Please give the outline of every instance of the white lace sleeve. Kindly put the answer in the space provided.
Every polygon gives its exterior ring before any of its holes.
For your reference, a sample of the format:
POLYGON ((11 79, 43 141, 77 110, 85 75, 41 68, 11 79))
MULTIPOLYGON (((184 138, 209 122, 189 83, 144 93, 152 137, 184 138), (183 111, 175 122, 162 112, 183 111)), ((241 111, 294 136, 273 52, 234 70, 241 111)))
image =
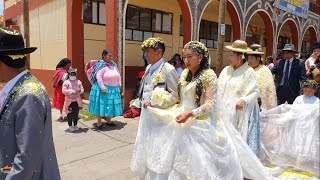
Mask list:
POLYGON ((201 100, 202 104, 196 109, 192 110, 193 116, 198 117, 205 114, 209 113, 213 111, 216 100, 217 84, 217 78, 213 71, 211 69, 208 74, 208 76, 209 77, 205 78, 204 88, 205 87, 201 100))

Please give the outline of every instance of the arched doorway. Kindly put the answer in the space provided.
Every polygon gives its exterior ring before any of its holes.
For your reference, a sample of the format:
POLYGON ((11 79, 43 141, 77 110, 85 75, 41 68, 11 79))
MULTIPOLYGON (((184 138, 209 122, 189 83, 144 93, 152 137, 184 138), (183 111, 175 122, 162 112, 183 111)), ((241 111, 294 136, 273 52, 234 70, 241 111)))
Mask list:
POLYGON ((303 36, 301 48, 301 53, 304 55, 310 55, 312 52, 312 48, 314 43, 317 42, 317 37, 315 27, 311 26, 310 26, 304 31, 303 36))
POLYGON ((262 46, 265 53, 268 56, 272 55, 273 51, 273 41, 274 37, 273 32, 273 26, 271 18, 268 14, 268 13, 262 10, 258 10, 260 11, 255 12, 251 17, 248 25, 246 29, 246 42, 250 45, 256 43, 256 44, 260 44, 262 46))
MULTIPOLYGON (((216 59, 212 57, 217 57, 218 35, 218 29, 219 7, 219 0, 210 0, 207 4, 202 14, 200 23, 199 24, 199 40, 207 46, 209 50, 211 58, 211 67, 216 68, 216 59)), ((234 40, 239 39, 241 34, 240 27, 240 23, 238 14, 234 6, 228 0, 227 7, 227 11, 225 21, 226 26, 225 35, 225 45, 231 44, 234 40)), ((223 61, 223 66, 227 65, 227 61, 223 61)))
POLYGON ((166 51, 164 55, 165 60, 169 61, 176 52, 180 54, 184 44, 191 40, 191 33, 192 31, 190 10, 186 0, 163 0, 159 1, 155 0, 126 0, 124 7, 123 25, 124 31, 123 50, 123 63, 125 82, 125 108, 127 107, 129 102, 133 97, 137 88, 137 74, 145 69, 145 64, 142 58, 141 43, 146 39, 150 37, 161 37, 166 43, 166 51))
POLYGON ((277 50, 279 51, 283 48, 285 44, 290 43, 294 45, 296 50, 298 50, 298 41, 299 43, 298 36, 298 26, 295 22, 295 21, 291 19, 286 19, 288 20, 284 21, 279 30, 277 41, 277 50))

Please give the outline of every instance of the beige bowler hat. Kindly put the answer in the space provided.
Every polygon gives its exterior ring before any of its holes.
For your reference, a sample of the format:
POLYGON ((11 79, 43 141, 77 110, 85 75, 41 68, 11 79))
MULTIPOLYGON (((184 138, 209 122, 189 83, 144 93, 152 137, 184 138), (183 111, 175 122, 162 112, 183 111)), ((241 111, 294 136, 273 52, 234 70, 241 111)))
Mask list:
POLYGON ((249 47, 253 50, 249 52, 246 54, 259 55, 264 55, 264 52, 262 52, 262 49, 260 45, 258 44, 253 44, 249 47))
POLYGON ((233 42, 231 46, 225 46, 227 49, 232 51, 237 52, 246 53, 252 51, 251 49, 247 47, 247 43, 245 41, 239 40, 237 40, 233 42))

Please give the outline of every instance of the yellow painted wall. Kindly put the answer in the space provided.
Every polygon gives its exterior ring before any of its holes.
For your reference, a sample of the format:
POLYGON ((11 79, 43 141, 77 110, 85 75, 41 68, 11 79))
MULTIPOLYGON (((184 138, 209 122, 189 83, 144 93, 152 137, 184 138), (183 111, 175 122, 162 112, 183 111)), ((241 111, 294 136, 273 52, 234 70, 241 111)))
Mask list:
MULTIPOLYGON (((204 12, 203 11, 202 19, 214 22, 218 22, 219 12, 219 2, 218 0, 214 0, 209 3, 211 4, 208 4, 204 12)), ((226 17, 225 22, 226 24, 231 25, 232 23, 231 24, 231 19, 228 13, 226 13, 226 17)))
MULTIPOLYGON (((35 52, 31 54, 31 60, 30 64, 32 69, 54 70, 58 62, 63 58, 67 57, 67 45, 66 6, 66 0, 52 0, 52 1, 38 8, 34 9, 29 13, 30 23, 30 46, 39 48, 35 52)), ((19 18, 19 24, 23 34, 23 19, 21 15, 19 18)))
MULTIPOLYGON (((158 10, 166 12, 173 13, 172 35, 156 33, 154 33, 154 37, 159 37, 163 38, 166 43, 166 51, 164 57, 168 62, 175 53, 179 53, 179 46, 182 46, 180 35, 180 20, 181 10, 177 1, 175 0, 160 0, 162 1, 154 0, 147 0, 149 1, 141 0, 129 0, 128 4, 136 6, 158 10)), ((131 41, 125 40, 125 49, 124 62, 125 66, 143 66, 144 64, 142 58, 142 52, 140 46, 142 42, 135 41, 131 41)))
POLYGON ((7 8, 8 8, 13 5, 17 3, 15 2, 18 2, 18 0, 6 0, 4 3, 4 7, 7 8))
POLYGON ((84 63, 86 63, 90 60, 97 59, 101 59, 101 54, 104 48, 105 50, 106 46, 106 27, 101 25, 84 24, 84 63))
MULTIPOLYGON (((204 12, 203 11, 202 19, 205 20, 213 22, 218 22, 219 12, 219 1, 217 0, 213 0, 207 6, 204 12)), ((216 67, 217 58, 217 49, 211 48, 209 48, 209 51, 211 59, 211 67, 216 67)), ((227 66, 228 64, 227 60, 228 54, 228 53, 227 49, 224 49, 224 57, 223 66, 227 66)), ((226 17, 225 22, 227 25, 232 25, 230 15, 229 17, 229 13, 226 13, 226 17)), ((232 43, 226 42, 225 41, 225 46, 230 44, 232 43)))

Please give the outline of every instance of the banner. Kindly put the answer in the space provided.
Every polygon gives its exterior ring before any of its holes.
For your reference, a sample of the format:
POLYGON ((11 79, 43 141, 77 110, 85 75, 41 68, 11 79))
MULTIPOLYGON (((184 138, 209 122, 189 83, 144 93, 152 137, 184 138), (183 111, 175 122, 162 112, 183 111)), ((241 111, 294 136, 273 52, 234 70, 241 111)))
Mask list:
POLYGON ((297 16, 307 19, 308 18, 309 4, 309 0, 275 0, 274 2, 274 6, 277 8, 282 9, 280 10, 286 11, 297 16))

